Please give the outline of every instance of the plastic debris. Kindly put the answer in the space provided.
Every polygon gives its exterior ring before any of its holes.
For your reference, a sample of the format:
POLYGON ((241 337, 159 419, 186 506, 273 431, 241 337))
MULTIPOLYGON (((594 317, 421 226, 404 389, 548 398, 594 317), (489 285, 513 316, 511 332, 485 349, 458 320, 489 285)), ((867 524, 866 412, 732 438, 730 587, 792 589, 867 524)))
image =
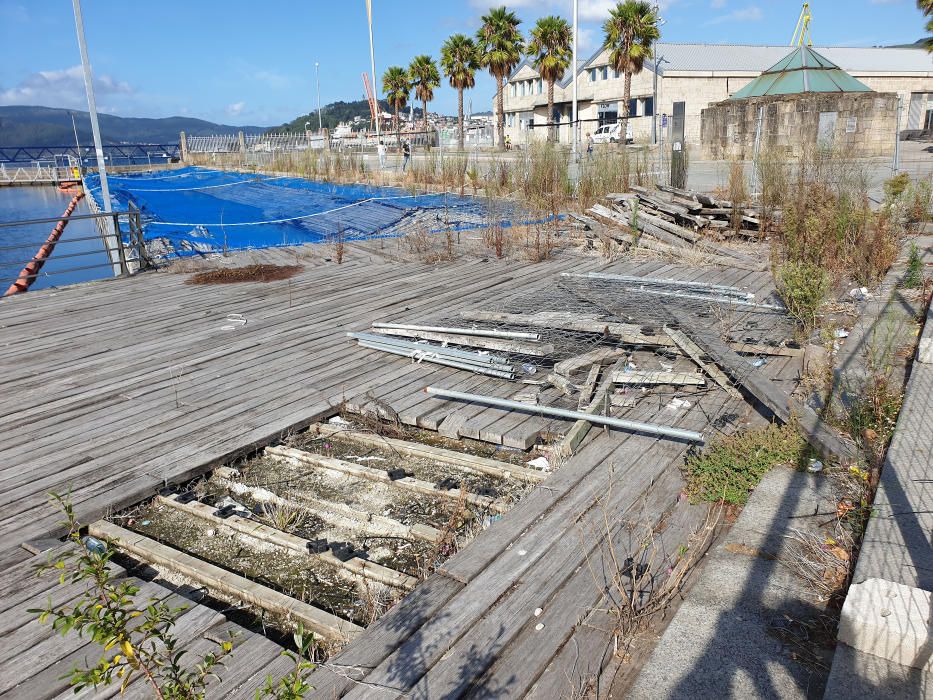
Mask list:
POLYGON ((534 614, 535 617, 539 617, 543 612, 543 609, 539 607, 535 609, 534 614))
POLYGON ((534 364, 528 363, 522 363, 522 370, 527 374, 532 375, 537 372, 537 368, 534 364))
POLYGON ((351 425, 351 423, 339 416, 334 416, 328 419, 328 424, 337 425, 351 425))
POLYGON ((81 540, 87 550, 95 554, 101 555, 105 554, 107 548, 104 542, 92 536, 84 536, 81 540))
POLYGON ((685 399, 674 398, 666 404, 665 408, 669 410, 676 411, 682 409, 687 409, 692 406, 691 402, 685 399))
POLYGON ((871 298, 871 295, 867 287, 861 287, 859 288, 853 288, 849 293, 850 297, 857 301, 862 301, 871 298))
POLYGON ((540 456, 527 462, 527 465, 533 468, 539 469, 543 471, 550 471, 550 464, 548 459, 544 456, 540 456))
POLYGON ((823 468, 823 464, 821 461, 811 458, 807 468, 809 473, 817 473, 821 472, 823 468))
POLYGON ((843 328, 837 328, 834 334, 836 338, 845 338, 849 337, 849 331, 843 328))
POLYGON ((544 629, 545 625, 543 623, 539 623, 535 626, 535 630, 538 631, 540 631, 544 629))
POLYGON ((751 362, 752 366, 759 368, 767 364, 767 359, 765 358, 759 358, 751 362))

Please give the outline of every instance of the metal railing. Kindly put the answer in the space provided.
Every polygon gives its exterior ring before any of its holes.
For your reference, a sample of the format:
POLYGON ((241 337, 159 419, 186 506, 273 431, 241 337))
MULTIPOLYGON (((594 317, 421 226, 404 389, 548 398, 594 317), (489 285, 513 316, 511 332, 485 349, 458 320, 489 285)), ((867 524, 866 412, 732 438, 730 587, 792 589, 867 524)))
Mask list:
MULTIPOLYGON (((139 210, 131 204, 129 210, 109 213, 103 212, 40 219, 0 222, 0 237, 4 228, 57 224, 62 221, 93 220, 98 226, 98 235, 61 238, 56 241, 52 252, 44 256, 37 254, 27 259, 0 262, 4 269, 11 268, 19 271, 8 276, 0 277, 0 296, 12 285, 26 280, 30 285, 36 278, 70 274, 81 271, 107 268, 112 270, 114 276, 127 276, 154 266, 145 245, 139 210), (99 241, 102 247, 98 249, 73 252, 58 252, 58 246, 66 246, 89 241, 99 241), (51 271, 41 269, 48 260, 73 260, 75 265, 67 264, 51 271), (88 257, 100 257, 101 253, 107 254, 108 262, 94 262, 84 265, 88 257), (36 263, 40 266, 35 272, 28 272, 23 268, 36 263)), ((31 242, 0 244, 0 252, 19 250, 41 250, 43 242, 31 242)))
POLYGON ((33 164, 17 166, 0 163, 0 184, 33 184, 46 183, 55 184, 65 181, 72 181, 76 180, 73 169, 69 167, 58 166, 53 161, 45 162, 40 161, 33 164))

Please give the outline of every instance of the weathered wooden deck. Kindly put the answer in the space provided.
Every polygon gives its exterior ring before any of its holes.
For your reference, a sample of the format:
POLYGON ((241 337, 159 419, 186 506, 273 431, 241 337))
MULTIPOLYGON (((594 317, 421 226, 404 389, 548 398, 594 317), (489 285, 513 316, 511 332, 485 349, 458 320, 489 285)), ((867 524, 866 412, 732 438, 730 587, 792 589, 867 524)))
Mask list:
MULTIPOLYGON (((419 417, 460 409, 477 430, 520 441, 547 428, 546 420, 480 407, 463 407, 424 396, 419 390, 430 384, 479 393, 499 392, 503 382, 432 365, 416 364, 348 343, 344 331, 366 329, 374 321, 417 319, 482 306, 496 297, 552 285, 559 272, 601 270, 733 284, 758 293, 769 288, 768 273, 710 269, 679 269, 660 261, 607 263, 567 251, 544 263, 468 259, 436 265, 397 262, 376 243, 349 246, 343 265, 327 262, 320 253, 298 260, 306 269, 289 281, 202 286, 185 285, 185 274, 158 273, 64 289, 35 292, 0 303, 0 372, 5 398, 0 412, 0 560, 12 581, 28 574, 22 542, 56 533, 60 517, 48 504, 48 491, 69 492, 83 522, 150 497, 162 484, 188 478, 329 414, 341 401, 369 393, 419 417), (247 325, 225 331, 227 314, 243 314, 247 325)), ((583 625, 603 598, 608 567, 597 536, 607 508, 620 522, 639 519, 641 512, 664 513, 681 486, 679 467, 686 444, 638 435, 593 431, 578 454, 312 678, 317 697, 366 697, 410 691, 421 697, 454 697, 468 689, 488 696, 559 696, 584 680, 594 662, 588 655, 609 637, 597 624, 583 625)), ((701 430, 722 413, 745 414, 744 405, 713 389, 688 411, 674 417, 659 404, 641 407, 625 416, 701 430)), ((282 250, 235 255, 233 261, 295 263, 295 253, 282 250)), ((794 357, 770 361, 769 374, 791 384, 798 373, 794 357)))

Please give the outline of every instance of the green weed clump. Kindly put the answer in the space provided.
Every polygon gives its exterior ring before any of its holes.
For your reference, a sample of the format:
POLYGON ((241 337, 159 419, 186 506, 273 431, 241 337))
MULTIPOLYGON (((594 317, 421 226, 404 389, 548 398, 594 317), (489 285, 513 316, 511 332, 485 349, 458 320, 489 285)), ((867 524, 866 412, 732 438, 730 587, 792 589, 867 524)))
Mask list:
POLYGON ((805 335, 809 334, 817 325, 819 311, 831 288, 830 276, 824 269, 807 262, 785 262, 779 269, 777 274, 778 292, 788 310, 789 314, 799 322, 805 335))
POLYGON ((907 269, 901 285, 905 288, 912 289, 919 288, 923 282, 922 270, 923 266, 919 250, 915 243, 911 243, 908 260, 907 269))
POLYGON ((793 423, 781 426, 770 424, 765 427, 750 430, 716 440, 705 451, 688 456, 684 469, 687 486, 686 492, 692 502, 722 502, 735 505, 744 505, 752 491, 767 471, 777 464, 798 464, 805 454, 806 444, 793 423))
POLYGON ((910 184, 910 176, 906 173, 901 173, 884 182, 883 187, 886 199, 892 200, 900 196, 906 191, 910 184))

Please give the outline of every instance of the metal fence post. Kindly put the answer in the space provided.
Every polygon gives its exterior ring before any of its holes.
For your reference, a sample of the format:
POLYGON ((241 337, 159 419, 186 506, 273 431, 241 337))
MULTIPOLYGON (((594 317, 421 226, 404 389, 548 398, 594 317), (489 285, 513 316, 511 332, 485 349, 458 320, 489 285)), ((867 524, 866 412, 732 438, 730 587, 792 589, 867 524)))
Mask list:
POLYGON ((899 142, 900 126, 902 111, 902 101, 900 96, 898 96, 896 115, 895 134, 895 141, 894 158, 892 168, 892 174, 897 176, 899 168, 899 157, 900 153, 899 142))
POLYGON ((128 275, 129 273, 119 222, 119 214, 114 212, 112 217, 114 230, 114 238, 119 258, 119 263, 122 276, 123 275, 128 275))

